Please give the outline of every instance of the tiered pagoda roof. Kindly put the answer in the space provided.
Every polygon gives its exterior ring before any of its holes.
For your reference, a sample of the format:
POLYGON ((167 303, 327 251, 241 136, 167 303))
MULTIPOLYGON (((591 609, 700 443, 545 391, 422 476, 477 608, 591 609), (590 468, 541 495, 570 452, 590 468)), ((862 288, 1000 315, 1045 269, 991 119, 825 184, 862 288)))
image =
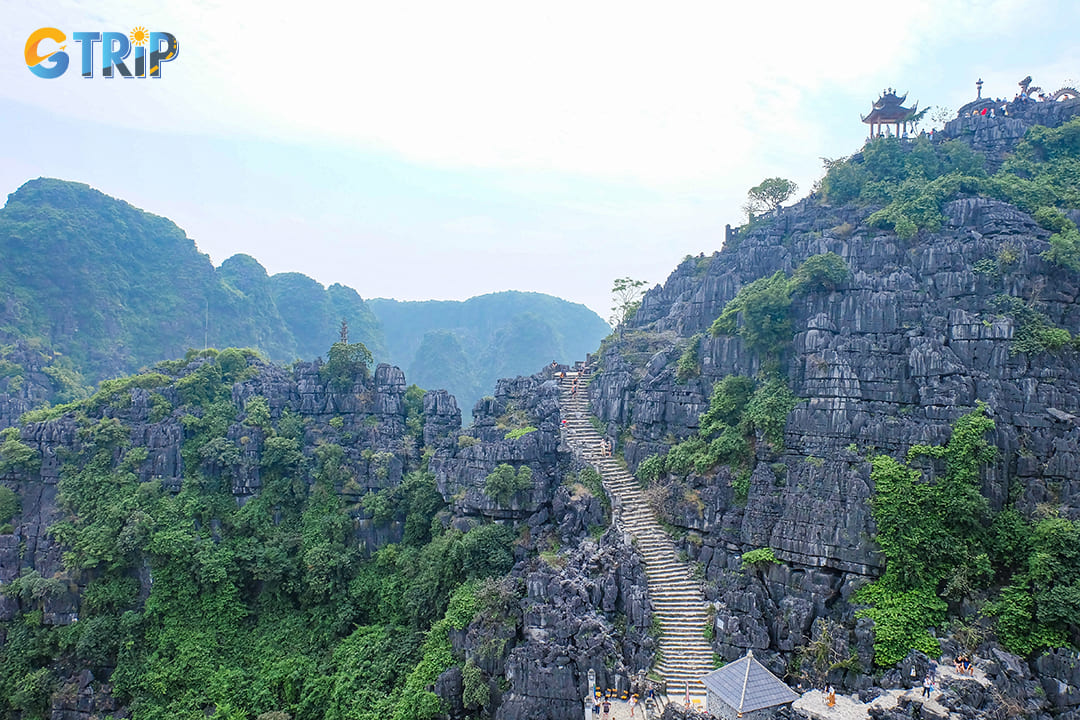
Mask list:
POLYGON ((883 92, 881 97, 873 103, 871 114, 862 117, 863 122, 869 124, 894 124, 904 122, 909 116, 917 111, 918 102, 911 108, 907 108, 902 105, 906 101, 907 93, 902 96, 896 95, 895 90, 889 88, 883 92))

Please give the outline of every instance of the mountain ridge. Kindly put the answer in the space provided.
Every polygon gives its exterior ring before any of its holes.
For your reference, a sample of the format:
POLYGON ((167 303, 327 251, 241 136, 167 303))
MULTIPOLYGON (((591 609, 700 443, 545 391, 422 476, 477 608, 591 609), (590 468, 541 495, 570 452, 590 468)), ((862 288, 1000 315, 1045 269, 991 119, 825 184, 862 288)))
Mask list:
MULTIPOLYGON (((41 177, 19 187, 0 211, 0 289, 7 299, 0 307, 0 348, 29 341, 51 358, 63 358, 79 376, 75 382, 86 387, 104 379, 125 375, 158 361, 181 357, 191 348, 252 347, 279 364, 322 356, 339 337, 342 320, 348 324, 350 342, 363 342, 379 361, 401 354, 400 342, 412 350, 401 362, 434 386, 455 389, 469 409, 501 373, 516 376, 552 355, 569 357, 588 351, 602 336, 602 321, 586 308, 540 293, 495 293, 465 301, 455 310, 449 305, 410 305, 408 311, 396 312, 392 300, 379 301, 394 323, 408 323, 393 327, 394 351, 387 350, 384 323, 355 289, 336 283, 327 286, 299 272, 268 273, 256 258, 240 252, 216 266, 175 223, 80 183, 41 177), (450 331, 472 359, 455 375, 446 373, 440 354, 414 359, 424 335, 408 334, 414 323, 428 332, 450 331), (537 324, 551 328, 545 343, 515 329, 528 311, 543 316, 537 324), (447 320, 422 320, 423 313, 434 309, 447 320), (584 337, 578 328, 589 326, 593 331, 584 337)), ((35 395, 49 399, 67 390, 41 385, 35 395)), ((14 354, 8 349, 0 357, 13 364, 14 354)))

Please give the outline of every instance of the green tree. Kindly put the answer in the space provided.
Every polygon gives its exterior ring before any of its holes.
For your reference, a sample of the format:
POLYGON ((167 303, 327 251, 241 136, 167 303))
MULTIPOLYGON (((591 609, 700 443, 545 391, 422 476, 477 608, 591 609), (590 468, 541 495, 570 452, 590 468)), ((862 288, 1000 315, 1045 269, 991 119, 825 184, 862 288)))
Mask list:
POLYGON ((484 492, 500 505, 509 505, 515 495, 520 492, 532 488, 532 470, 527 466, 523 466, 517 470, 511 465, 504 463, 496 467, 485 479, 484 492))
POLYGON ((798 188, 797 184, 790 180, 778 177, 764 179, 759 185, 755 186, 748 191, 748 200, 744 208, 750 216, 765 211, 777 209, 796 192, 798 188))
POLYGON ((463 682, 462 702, 468 708, 485 708, 490 702, 490 696, 489 689, 482 670, 474 662, 471 657, 462 670, 463 682))
POLYGON ((741 288, 734 298, 726 304, 722 312, 712 325, 710 331, 713 336, 728 335, 737 335, 743 338, 749 348, 762 354, 777 355, 791 339, 793 334, 790 315, 791 299, 788 277, 781 271, 777 271, 773 276, 761 278, 741 288))
POLYGON ((832 292, 848 280, 850 273, 846 264, 842 257, 832 252, 811 256, 797 268, 792 277, 790 286, 792 295, 801 295, 820 290, 832 292))
POLYGON ((610 324, 619 328, 634 315, 640 306, 641 299, 645 292, 646 281, 633 279, 629 277, 615 279, 612 290, 613 303, 610 324))
POLYGON ((331 347, 328 353, 328 361, 321 369, 321 376, 334 389, 338 391, 345 391, 351 388, 357 378, 367 379, 373 359, 371 353, 363 343, 348 343, 336 342, 331 347))

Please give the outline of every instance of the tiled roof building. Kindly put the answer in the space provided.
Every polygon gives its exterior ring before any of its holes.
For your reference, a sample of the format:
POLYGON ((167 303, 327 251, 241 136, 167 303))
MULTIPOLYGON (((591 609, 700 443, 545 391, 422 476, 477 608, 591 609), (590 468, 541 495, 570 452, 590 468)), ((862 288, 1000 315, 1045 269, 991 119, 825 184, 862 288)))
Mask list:
POLYGON ((799 696, 753 657, 751 650, 745 656, 706 675, 701 679, 707 690, 707 701, 706 708, 710 714, 722 720, 755 720, 772 717, 772 713, 765 710, 793 702, 799 696))

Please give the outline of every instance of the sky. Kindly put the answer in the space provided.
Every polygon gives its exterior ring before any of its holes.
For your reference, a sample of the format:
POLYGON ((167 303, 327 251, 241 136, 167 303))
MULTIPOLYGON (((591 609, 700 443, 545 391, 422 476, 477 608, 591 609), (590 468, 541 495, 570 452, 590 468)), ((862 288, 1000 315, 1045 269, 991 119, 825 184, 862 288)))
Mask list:
MULTIPOLYGON (((887 86, 925 107, 954 109, 974 98, 979 77, 986 96, 1012 97, 1026 74, 1046 90, 1080 83, 1079 3, 1063 0, 981 0, 684 2, 494 1, 291 3, 285 13, 270 4, 219 0, 147 4, 125 0, 27 2, 0 0, 0 197, 39 176, 79 181, 176 222, 217 265, 235 253, 252 254, 270 273, 298 271, 326 284, 345 283, 367 298, 458 299, 508 289, 550 293, 610 315, 612 281, 627 276, 661 284, 683 257, 720 250, 726 224, 741 224, 747 190, 769 176, 796 180, 801 198, 822 175, 822 160, 855 153, 867 134, 860 117, 887 86), (137 27, 174 34, 181 49, 156 78, 83 78, 73 32, 129 32, 137 27), (42 79, 28 69, 23 53, 30 34, 44 26, 65 32, 72 65, 57 79, 42 79)), ((46 38, 37 49, 44 56, 59 46, 46 38)))

